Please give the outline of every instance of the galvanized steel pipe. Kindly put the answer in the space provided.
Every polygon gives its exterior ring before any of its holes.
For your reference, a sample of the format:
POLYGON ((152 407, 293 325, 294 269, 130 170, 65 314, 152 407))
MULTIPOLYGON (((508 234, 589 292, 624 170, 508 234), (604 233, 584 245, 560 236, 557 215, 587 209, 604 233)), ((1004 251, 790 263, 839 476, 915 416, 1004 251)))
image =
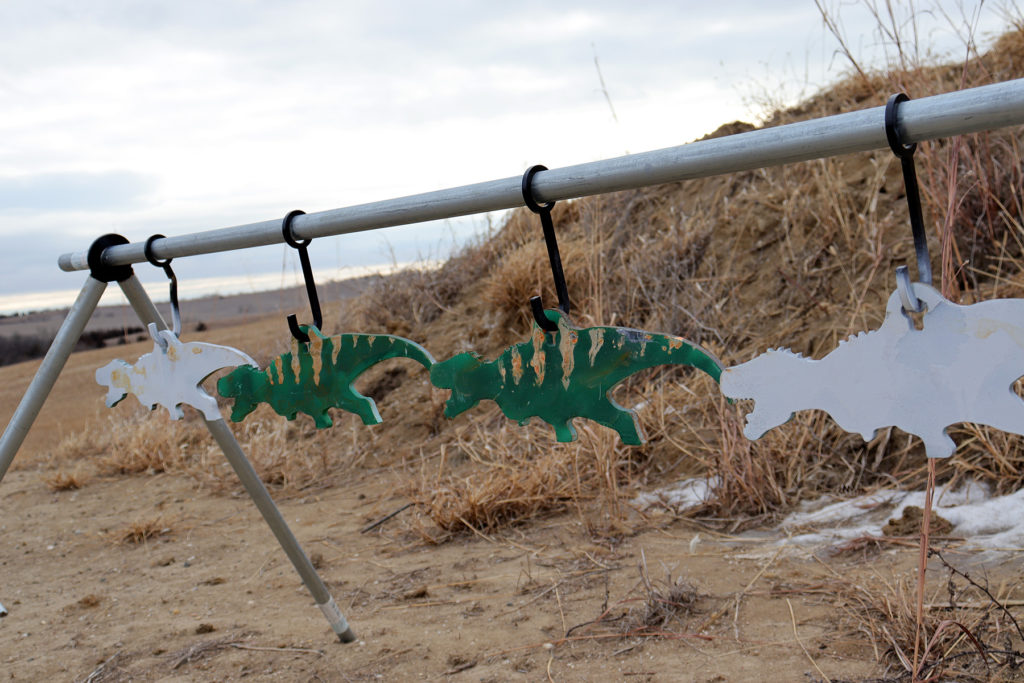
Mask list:
MULTIPOLYGON (((283 549, 341 642, 353 642, 356 637, 326 586, 297 540, 228 426, 223 419, 209 420, 204 417, 204 422, 283 549)), ((135 275, 119 283, 124 294, 143 324, 154 323, 159 331, 168 329, 165 321, 135 275)))
POLYGON ((5 474, 34 422, 99 302, 108 284, 89 276, 61 326, 3 433, 0 439, 0 480, 4 479, 5 474))
MULTIPOLYGON (((674 147, 540 172, 532 179, 535 196, 539 202, 557 201, 687 179, 717 175, 888 147, 884 125, 884 106, 686 144, 674 147)), ((292 224, 293 234, 299 240, 358 232, 512 208, 522 206, 521 175, 509 178, 297 216, 292 224)), ((907 144, 1024 123, 1024 78, 910 101, 900 105, 897 126, 902 140, 907 144)), ((153 253, 159 260, 283 243, 280 217, 268 221, 160 239, 153 243, 153 253)), ((106 248, 102 259, 110 266, 144 262, 144 244, 140 242, 106 248)), ((85 251, 60 255, 58 265, 65 271, 88 269, 85 251)))

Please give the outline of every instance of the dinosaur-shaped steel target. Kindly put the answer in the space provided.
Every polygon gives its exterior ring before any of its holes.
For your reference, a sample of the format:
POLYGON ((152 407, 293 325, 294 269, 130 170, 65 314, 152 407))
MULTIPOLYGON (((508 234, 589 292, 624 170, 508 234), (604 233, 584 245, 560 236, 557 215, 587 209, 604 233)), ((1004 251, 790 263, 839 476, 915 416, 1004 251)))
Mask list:
POLYGON ((700 369, 717 381, 723 367, 714 356, 683 338, 618 327, 573 328, 559 311, 548 310, 544 313, 559 326, 551 338, 535 323, 530 340, 508 348, 494 361, 483 361, 476 354, 462 353, 431 367, 431 381, 437 387, 453 390, 444 414, 451 418, 473 407, 482 399, 494 400, 506 416, 525 425, 534 415, 554 426, 558 442, 575 441, 576 433, 571 421, 576 417, 585 417, 616 430, 624 443, 638 445, 644 441, 635 412, 618 405, 608 394, 617 383, 642 369, 667 364, 689 365, 700 369))
POLYGON ((951 303, 932 287, 915 282, 913 292, 928 307, 919 330, 903 311, 898 291, 890 295, 885 320, 878 330, 854 335, 820 360, 804 358, 785 349, 773 350, 723 372, 720 387, 728 398, 753 398, 756 407, 748 416, 744 434, 751 439, 760 438, 765 432, 790 420, 798 410, 823 409, 846 431, 859 433, 868 441, 880 428, 894 426, 923 439, 928 457, 950 457, 957 447, 945 429, 959 422, 973 422, 1024 435, 1024 401, 1013 392, 1012 384, 1024 374, 1024 300, 1006 299, 963 305, 951 303))
POLYGON ((390 358, 411 358, 428 369, 435 363, 433 357, 421 346, 404 338, 388 335, 344 334, 327 338, 314 326, 299 326, 310 338, 309 343, 293 342, 292 351, 276 357, 264 371, 254 367, 240 367, 218 381, 218 390, 222 396, 236 399, 230 419, 239 423, 262 402, 266 402, 280 415, 294 420, 300 411, 310 415, 318 428, 331 427, 333 422, 328 414, 328 408, 336 407, 359 415, 364 423, 369 425, 381 423, 381 418, 373 400, 358 393, 351 385, 359 375, 375 364, 390 358))
POLYGON ((144 355, 133 365, 121 360, 114 360, 96 371, 95 376, 98 383, 108 388, 106 403, 109 408, 116 405, 130 393, 135 395, 143 405, 153 409, 158 405, 166 407, 173 419, 180 419, 183 415, 181 404, 188 404, 202 412, 208 421, 221 419, 216 399, 199 386, 202 381, 219 369, 230 367, 256 365, 255 361, 242 352, 229 347, 200 342, 182 342, 169 330, 158 331, 151 322, 149 331, 154 340, 154 350, 144 355))

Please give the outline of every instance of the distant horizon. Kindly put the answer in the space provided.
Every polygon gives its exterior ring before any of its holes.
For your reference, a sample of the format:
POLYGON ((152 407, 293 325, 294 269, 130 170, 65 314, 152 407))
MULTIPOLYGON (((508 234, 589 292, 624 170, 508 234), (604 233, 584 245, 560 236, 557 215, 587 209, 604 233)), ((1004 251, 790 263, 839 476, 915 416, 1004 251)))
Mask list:
MULTIPOLYGON (((228 296, 266 292, 271 292, 303 286, 302 274, 287 269, 276 272, 217 277, 179 279, 179 300, 183 302, 218 296, 228 296)), ((0 316, 13 317, 64 310, 70 307, 81 290, 63 289, 10 295, 0 295, 0 316)), ((374 275, 389 275, 408 268, 437 268, 441 262, 436 260, 420 260, 383 264, 317 269, 315 274, 318 282, 344 281, 374 275)), ((165 303, 169 301, 169 290, 167 281, 148 281, 141 284, 155 303, 165 303)), ((110 286, 104 293, 99 305, 104 308, 129 305, 118 286, 110 286)))

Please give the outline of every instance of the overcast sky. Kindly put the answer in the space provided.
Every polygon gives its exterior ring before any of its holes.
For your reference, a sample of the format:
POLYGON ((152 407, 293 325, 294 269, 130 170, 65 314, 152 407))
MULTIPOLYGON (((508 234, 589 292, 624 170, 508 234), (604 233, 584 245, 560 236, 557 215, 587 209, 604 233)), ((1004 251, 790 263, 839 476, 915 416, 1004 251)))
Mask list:
MULTIPOLYGON (((681 144, 736 118, 754 119, 765 101, 789 99, 825 83, 848 65, 833 55, 835 42, 825 31, 813 0, 729 0, 508 2, 307 0, 294 2, 256 0, 3 0, 0 4, 0 140, 0 295, 80 287, 85 276, 56 269, 59 253, 82 250, 99 234, 118 231, 135 242, 157 232, 172 235, 265 220, 298 208, 311 212, 516 175, 535 162, 555 167, 681 144), (596 55, 608 97, 601 91, 596 55)), ((487 224, 484 217, 443 226, 412 226, 314 241, 313 266, 325 269, 398 260, 443 255, 451 241, 487 224)), ((263 247, 233 254, 180 259, 174 263, 182 278, 274 272, 293 259, 286 247, 263 247)), ((838 8, 853 47, 866 56, 878 43, 864 8, 826 1, 838 8)), ((1000 11, 984 6, 979 29, 982 39, 1002 26, 1000 11)), ((928 42, 951 47, 947 23, 939 18, 928 42)), ((949 1, 950 13, 957 19, 977 3, 949 1)), ((144 280, 160 281, 161 272, 144 264, 135 269, 144 280)))

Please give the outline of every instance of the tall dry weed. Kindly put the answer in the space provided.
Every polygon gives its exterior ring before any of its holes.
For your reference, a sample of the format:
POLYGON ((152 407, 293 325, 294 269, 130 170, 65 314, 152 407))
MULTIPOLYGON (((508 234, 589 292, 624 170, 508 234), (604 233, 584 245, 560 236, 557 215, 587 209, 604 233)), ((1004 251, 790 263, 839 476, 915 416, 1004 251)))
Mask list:
POLYGON ((908 574, 855 580, 838 577, 831 587, 841 604, 842 625, 863 637, 871 644, 879 661, 889 667, 885 680, 911 680, 914 667, 915 643, 921 653, 917 670, 918 680, 1019 680, 1024 657, 1024 639, 1018 622, 1006 605, 1020 603, 1009 587, 995 591, 942 561, 945 575, 942 580, 930 582, 927 588, 928 602, 919 628, 916 614, 915 577, 908 574))

